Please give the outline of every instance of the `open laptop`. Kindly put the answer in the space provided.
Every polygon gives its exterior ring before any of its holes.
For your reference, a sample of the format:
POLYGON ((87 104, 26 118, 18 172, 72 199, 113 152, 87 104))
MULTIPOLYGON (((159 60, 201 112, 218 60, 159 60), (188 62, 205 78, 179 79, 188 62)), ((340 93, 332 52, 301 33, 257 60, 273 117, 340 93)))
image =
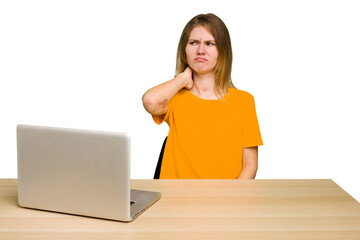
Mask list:
POLYGON ((83 130, 21 125, 17 125, 18 183, 18 201, 20 206, 24 207, 80 215, 129 222, 135 218, 160 198, 161 193, 130 189, 130 139, 126 134, 83 130))

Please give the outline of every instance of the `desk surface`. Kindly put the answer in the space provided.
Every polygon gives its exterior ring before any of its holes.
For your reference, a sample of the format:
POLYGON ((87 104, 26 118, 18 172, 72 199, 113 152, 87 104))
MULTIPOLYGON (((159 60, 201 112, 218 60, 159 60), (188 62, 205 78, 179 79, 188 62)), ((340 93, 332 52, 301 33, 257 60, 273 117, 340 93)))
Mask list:
POLYGON ((132 188, 162 192, 162 198, 131 223, 125 223, 28 209, 20 208, 17 204, 17 179, 0 179, 0 239, 137 239, 262 239, 302 239, 355 239, 360 240, 360 204, 331 180, 131 180, 132 188))

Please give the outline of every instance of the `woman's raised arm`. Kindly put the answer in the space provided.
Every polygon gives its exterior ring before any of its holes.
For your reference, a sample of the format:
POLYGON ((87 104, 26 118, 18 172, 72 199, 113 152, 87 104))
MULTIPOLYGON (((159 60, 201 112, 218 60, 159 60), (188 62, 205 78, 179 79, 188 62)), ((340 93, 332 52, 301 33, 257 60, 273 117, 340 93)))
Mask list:
POLYGON ((170 80, 152 88, 145 92, 142 98, 143 104, 146 111, 153 115, 162 115, 166 113, 168 108, 168 103, 177 92, 183 88, 191 89, 193 85, 192 75, 192 71, 188 66, 184 72, 177 75, 174 79, 170 80))

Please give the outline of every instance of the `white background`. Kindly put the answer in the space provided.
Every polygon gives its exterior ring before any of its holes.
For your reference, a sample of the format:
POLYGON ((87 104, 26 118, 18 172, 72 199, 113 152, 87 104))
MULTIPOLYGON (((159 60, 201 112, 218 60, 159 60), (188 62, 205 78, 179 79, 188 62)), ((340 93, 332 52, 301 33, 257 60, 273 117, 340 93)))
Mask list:
POLYGON ((17 178, 16 147, 16 125, 20 123, 50 126, 128 132, 132 135, 132 178, 152 178, 163 139, 167 134, 168 128, 165 124, 157 126, 143 108, 141 98, 146 89, 174 77, 176 49, 181 32, 186 23, 196 14, 212 12, 224 20, 231 34, 234 58, 232 78, 237 88, 247 91, 254 95, 264 144, 260 149, 258 179, 308 179, 331 178, 345 190, 359 201, 360 197, 359 151, 360 119, 359 109, 360 51, 360 5, 358 1, 305 1, 154 1, 80 1, 76 0, 46 1, 13 1, 0 1, 0 122, 0 178, 17 178))

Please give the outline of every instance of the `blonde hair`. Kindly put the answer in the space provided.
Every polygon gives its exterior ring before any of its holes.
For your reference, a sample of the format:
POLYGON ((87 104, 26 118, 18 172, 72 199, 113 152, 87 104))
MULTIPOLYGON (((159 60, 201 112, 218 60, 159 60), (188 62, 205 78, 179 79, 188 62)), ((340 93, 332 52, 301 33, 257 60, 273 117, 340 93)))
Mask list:
POLYGON ((215 93, 221 96, 222 94, 227 93, 229 87, 234 87, 234 86, 231 80, 232 56, 232 51, 230 35, 226 26, 220 18, 213 14, 209 13, 210 14, 200 14, 194 17, 188 22, 184 28, 180 38, 177 51, 176 68, 176 75, 181 73, 185 70, 188 65, 185 49, 187 45, 190 33, 196 26, 202 26, 207 28, 214 37, 216 47, 218 52, 218 56, 217 63, 215 67, 216 80, 215 81, 215 93))

